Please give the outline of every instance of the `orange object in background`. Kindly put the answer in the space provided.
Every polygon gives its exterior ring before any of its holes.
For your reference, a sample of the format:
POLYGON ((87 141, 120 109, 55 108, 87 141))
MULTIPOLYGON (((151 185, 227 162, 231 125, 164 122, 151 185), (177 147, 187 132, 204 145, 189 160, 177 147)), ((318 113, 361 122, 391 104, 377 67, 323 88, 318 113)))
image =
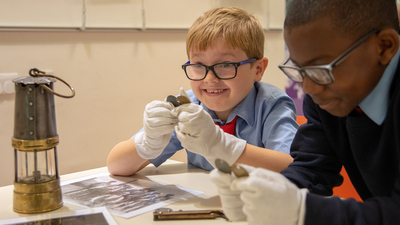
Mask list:
POLYGON ((303 116, 297 116, 296 122, 300 125, 305 124, 307 121, 307 119, 303 116))
MULTIPOLYGON (((333 195, 336 196, 343 198, 353 198, 357 200, 358 201, 362 201, 361 197, 360 197, 352 184, 344 167, 342 167, 342 169, 340 173, 343 176, 344 180, 341 186, 335 187, 333 190, 333 195)), ((301 125, 307 122, 307 119, 303 116, 297 116, 297 120, 296 120, 299 125, 301 125)))
POLYGON ((340 186, 333 188, 333 195, 336 196, 343 198, 353 198, 358 201, 362 202, 362 201, 361 197, 360 197, 352 184, 344 167, 342 167, 342 169, 340 173, 343 176, 344 180, 341 186, 340 186))

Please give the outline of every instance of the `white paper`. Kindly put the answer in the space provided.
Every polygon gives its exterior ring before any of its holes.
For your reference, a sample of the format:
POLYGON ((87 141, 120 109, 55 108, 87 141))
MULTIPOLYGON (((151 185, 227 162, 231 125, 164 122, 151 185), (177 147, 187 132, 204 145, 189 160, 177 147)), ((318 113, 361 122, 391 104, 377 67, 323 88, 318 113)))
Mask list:
POLYGON ((97 174, 99 175, 90 176, 62 183, 62 192, 64 202, 79 205, 85 207, 106 207, 111 214, 125 218, 129 218, 135 216, 163 207, 170 204, 184 200, 202 194, 203 192, 170 185, 162 184, 148 179, 131 177, 112 177, 108 174, 97 174))
POLYGON ((10 225, 23 225, 46 224, 65 224, 84 225, 88 224, 105 225, 117 225, 117 224, 105 207, 97 207, 99 208, 84 209, 80 210, 63 212, 57 213, 49 213, 41 214, 36 216, 24 217, 6 220, 0 220, 1 225, 5 224, 10 225))

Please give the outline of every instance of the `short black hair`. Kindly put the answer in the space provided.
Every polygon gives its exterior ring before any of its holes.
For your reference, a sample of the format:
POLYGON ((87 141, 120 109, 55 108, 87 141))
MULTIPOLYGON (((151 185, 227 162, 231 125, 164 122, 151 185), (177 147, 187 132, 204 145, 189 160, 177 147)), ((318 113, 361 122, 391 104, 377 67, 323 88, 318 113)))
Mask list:
POLYGON ((289 5, 284 25, 287 30, 297 27, 313 21, 325 16, 329 16, 338 32, 346 36, 355 37, 360 37, 373 30, 379 30, 387 28, 392 28, 397 31, 399 30, 399 22, 396 4, 396 0, 292 0, 289 5))

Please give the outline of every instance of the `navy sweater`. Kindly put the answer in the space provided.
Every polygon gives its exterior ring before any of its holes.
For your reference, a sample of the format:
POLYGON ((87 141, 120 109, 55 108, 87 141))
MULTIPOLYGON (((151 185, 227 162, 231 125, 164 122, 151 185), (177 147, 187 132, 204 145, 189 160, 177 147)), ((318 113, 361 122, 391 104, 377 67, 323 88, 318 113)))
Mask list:
POLYGON ((366 116, 358 116, 336 117, 321 109, 312 100, 309 96, 305 97, 303 110, 308 122, 300 127, 293 141, 291 153, 295 161, 282 173, 300 188, 308 188, 311 192, 307 195, 306 204, 306 216, 305 225, 343 225, 350 224, 359 225, 363 224, 379 225, 400 224, 400 106, 400 70, 398 66, 391 85, 388 110, 385 120, 381 126, 376 124, 366 116), (339 173, 343 164, 355 188, 364 202, 358 202, 353 199, 342 200, 336 197, 328 198, 324 197, 332 194, 332 188, 341 184, 343 179, 339 173))

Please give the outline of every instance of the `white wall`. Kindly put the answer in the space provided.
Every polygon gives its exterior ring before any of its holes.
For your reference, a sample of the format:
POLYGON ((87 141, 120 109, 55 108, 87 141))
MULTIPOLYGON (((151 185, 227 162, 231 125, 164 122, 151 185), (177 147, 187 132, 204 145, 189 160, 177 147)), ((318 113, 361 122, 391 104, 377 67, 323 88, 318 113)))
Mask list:
MULTIPOLYGON (((68 173, 105 166, 108 153, 115 144, 129 138, 141 128, 143 111, 146 104, 155 99, 161 100, 170 94, 178 94, 179 87, 190 89, 189 83, 180 67, 187 60, 185 48, 186 31, 165 30, 167 31, 96 32, 92 31, 0 31, 0 73, 18 72, 20 76, 28 76, 28 71, 34 67, 44 70, 51 70, 58 76, 70 83, 76 90, 76 96, 71 99, 55 97, 57 127, 60 140, 58 147, 59 170, 61 175, 68 173)), ((0 97, 0 148, 1 152, 0 163, 0 186, 12 184, 14 179, 13 149, 11 145, 14 124, 14 95, 2 95, 0 97)), ((271 83, 283 89, 286 81, 285 77, 276 66, 284 59, 284 44, 281 30, 265 31, 266 36, 265 55, 271 60, 264 76, 263 81, 271 83)), ((67 94, 68 90, 61 82, 57 82, 54 90, 67 94)))

